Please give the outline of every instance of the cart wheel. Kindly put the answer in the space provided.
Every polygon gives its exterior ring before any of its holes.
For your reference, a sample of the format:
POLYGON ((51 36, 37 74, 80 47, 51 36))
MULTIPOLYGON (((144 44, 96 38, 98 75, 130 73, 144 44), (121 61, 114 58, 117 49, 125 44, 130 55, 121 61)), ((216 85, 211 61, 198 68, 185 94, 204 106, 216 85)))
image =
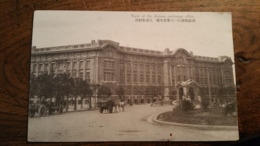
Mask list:
POLYGON ((29 111, 29 115, 30 117, 34 117, 35 113, 35 110, 31 109, 29 111))
POLYGON ((46 114, 46 107, 44 106, 40 106, 38 112, 40 117, 47 115, 46 114))

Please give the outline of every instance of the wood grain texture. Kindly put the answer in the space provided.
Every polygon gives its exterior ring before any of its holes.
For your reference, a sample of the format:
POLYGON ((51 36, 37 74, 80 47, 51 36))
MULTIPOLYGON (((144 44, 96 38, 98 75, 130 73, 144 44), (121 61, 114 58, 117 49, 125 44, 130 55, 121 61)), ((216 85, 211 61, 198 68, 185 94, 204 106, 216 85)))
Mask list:
MULTIPOLYGON (((12 145, 31 144, 27 142, 27 124, 28 118, 27 113, 28 97, 30 52, 31 46, 33 14, 34 10, 92 10, 115 11, 203 11, 226 12, 232 12, 233 26, 233 33, 235 54, 236 70, 236 77, 239 84, 238 89, 238 113, 239 121, 240 139, 244 139, 260 133, 260 65, 260 0, 166 0, 89 0, 0 0, 0 93, 0 144, 12 145)), ((162 142, 158 143, 146 142, 131 142, 121 143, 68 143, 65 145, 105 145, 109 144, 120 145, 202 145, 215 145, 232 144, 232 142, 202 143, 178 143, 162 142)), ((66 143, 50 143, 50 145, 60 145, 66 143)))

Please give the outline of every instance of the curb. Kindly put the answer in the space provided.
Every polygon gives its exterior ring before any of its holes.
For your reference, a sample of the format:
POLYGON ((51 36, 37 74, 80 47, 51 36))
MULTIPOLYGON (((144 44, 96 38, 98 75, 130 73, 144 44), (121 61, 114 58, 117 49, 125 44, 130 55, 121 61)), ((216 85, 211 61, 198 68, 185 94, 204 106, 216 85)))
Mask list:
POLYGON ((184 127, 193 128, 207 130, 237 130, 238 132, 238 126, 223 126, 207 125, 200 125, 190 124, 186 124, 171 122, 157 120, 157 116, 158 118, 159 114, 154 114, 156 115, 152 115, 151 118, 154 123, 162 124, 167 125, 177 126, 184 127))

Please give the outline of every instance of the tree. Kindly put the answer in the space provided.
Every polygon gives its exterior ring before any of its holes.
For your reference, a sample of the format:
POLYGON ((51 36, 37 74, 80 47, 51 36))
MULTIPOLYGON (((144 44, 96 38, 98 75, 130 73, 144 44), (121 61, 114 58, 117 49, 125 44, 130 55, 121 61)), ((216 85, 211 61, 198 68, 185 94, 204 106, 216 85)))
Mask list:
POLYGON ((112 94, 112 93, 109 87, 103 86, 102 86, 98 89, 97 96, 100 100, 101 97, 101 99, 105 99, 109 98, 112 94))
POLYGON ((72 92, 71 92, 74 98, 74 110, 78 109, 77 108, 77 99, 80 95, 80 82, 81 78, 74 78, 72 84, 71 88, 72 86, 72 92))
POLYGON ((118 96, 119 96, 120 100, 120 101, 124 101, 124 96, 125 90, 123 86, 121 85, 117 86, 117 87, 115 91, 118 96))
POLYGON ((91 109, 91 98, 93 94, 93 92, 90 85, 87 81, 81 80, 79 80, 79 87, 80 85, 79 90, 79 95, 81 99, 82 103, 81 101, 81 109, 83 106, 83 99, 87 98, 87 96, 90 100, 89 106, 91 109))
POLYGON ((41 102, 42 98, 49 98, 53 97, 54 93, 53 84, 54 83, 52 79, 53 79, 53 76, 45 74, 41 75, 40 75, 36 77, 34 76, 32 76, 30 83, 30 96, 35 97, 33 96, 37 96, 40 100, 41 102))
POLYGON ((226 104, 227 106, 228 104, 228 96, 235 96, 235 87, 233 86, 229 86, 225 87, 221 84, 220 83, 218 90, 218 97, 221 102, 226 104))

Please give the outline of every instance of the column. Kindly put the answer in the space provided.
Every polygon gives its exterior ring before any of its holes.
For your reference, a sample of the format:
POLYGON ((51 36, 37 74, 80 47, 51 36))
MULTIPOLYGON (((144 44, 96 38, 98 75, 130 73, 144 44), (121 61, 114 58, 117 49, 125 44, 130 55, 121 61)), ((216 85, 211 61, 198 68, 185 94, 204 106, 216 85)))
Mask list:
POLYGON ((133 78, 134 74, 133 76, 133 63, 131 59, 131 66, 130 64, 131 68, 131 79, 130 77, 131 81, 131 101, 133 98, 133 84, 134 86, 133 78))
POLYGON ((137 83, 139 86, 140 82, 140 66, 138 65, 141 65, 137 63, 137 83))
POLYGON ((96 66, 95 64, 96 67, 95 72, 96 70, 95 81, 95 82, 99 83, 99 78, 98 78, 100 74, 99 71, 99 59, 97 55, 96 60, 96 66))
POLYGON ((173 85, 172 80, 172 65, 170 65, 170 77, 169 75, 170 79, 170 85, 172 86, 173 85))
POLYGON ((153 73, 152 69, 152 67, 153 69, 152 64, 150 64, 149 69, 150 77, 149 75, 150 81, 151 82, 149 83, 154 84, 152 78, 152 74, 153 76, 152 71, 153 73))
POLYGON ((155 64, 155 83, 158 87, 158 71, 157 64, 155 64))
POLYGON ((71 67, 71 72, 70 77, 73 77, 73 61, 71 61, 70 64, 71 64, 70 69, 71 67))
POLYGON ((143 64, 143 84, 146 85, 147 85, 146 76, 146 64, 143 64))
POLYGON ((79 77, 79 60, 77 60, 76 67, 76 77, 79 77))
POLYGON ((209 69, 207 67, 207 74, 208 86, 209 92, 210 104, 210 106, 212 102, 211 93, 211 88, 209 78, 209 69))
POLYGON ((39 65, 40 64, 36 63, 36 78, 39 74, 39 65))
POLYGON ((48 70, 47 68, 48 72, 48 75, 50 75, 51 65, 50 61, 48 64, 48 70))
POLYGON ((124 62, 124 66, 125 78, 125 85, 129 84, 128 83, 127 78, 127 63, 128 65, 127 61, 125 64, 124 62))
POLYGON ((84 58, 83 67, 83 80, 86 80, 86 60, 84 58))
POLYGON ((66 73, 66 68, 67 64, 65 60, 63 63, 63 73, 66 73))
MULTIPOLYGON (((174 88, 175 90, 177 90, 176 86, 177 84, 176 84, 177 83, 177 73, 176 73, 176 68, 177 66, 174 66, 175 87, 174 88)), ((176 93, 176 94, 178 94, 176 93)), ((176 95, 176 96, 178 96, 176 95)))
POLYGON ((187 66, 188 72, 188 79, 187 77, 188 81, 190 78, 190 74, 191 70, 190 66, 187 66))
POLYGON ((30 74, 32 74, 34 70, 34 64, 32 62, 30 65, 30 74))

